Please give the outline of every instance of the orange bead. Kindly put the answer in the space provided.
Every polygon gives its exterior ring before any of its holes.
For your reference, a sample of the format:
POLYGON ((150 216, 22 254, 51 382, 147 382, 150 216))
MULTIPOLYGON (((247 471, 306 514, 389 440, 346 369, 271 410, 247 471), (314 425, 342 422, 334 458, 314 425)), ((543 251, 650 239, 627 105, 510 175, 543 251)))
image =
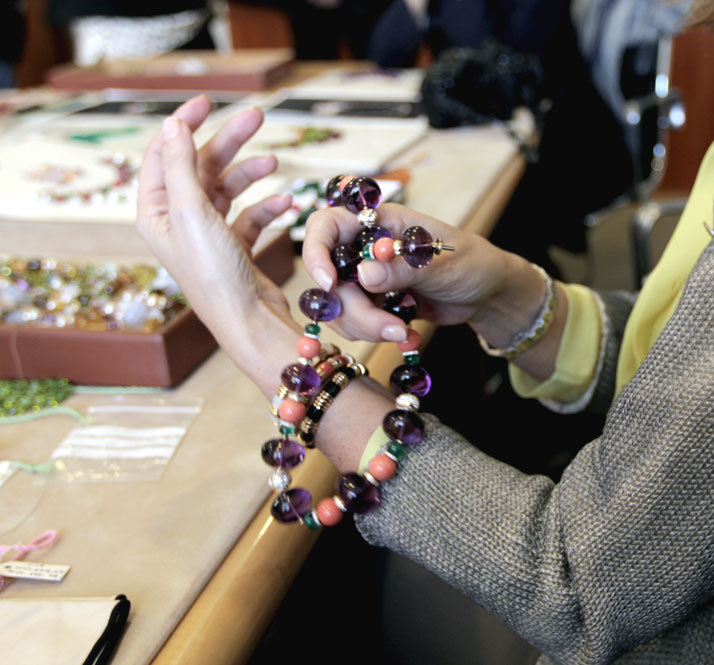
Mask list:
POLYGON ((390 261, 395 256, 394 243, 394 239, 387 237, 382 237, 375 241, 372 251, 376 260, 384 262, 390 261))
POLYGON ((385 454, 380 454, 373 458, 368 465, 368 471, 377 481, 382 482, 389 480, 396 475, 397 469, 397 465, 395 461, 385 454))
POLYGON ((339 190, 342 192, 347 184, 353 179, 357 177, 353 174, 349 175, 346 175, 339 181, 338 186, 339 190))
POLYGON ((325 526, 332 526, 336 525, 341 521, 343 514, 332 498, 327 498, 320 501, 316 509, 316 511, 319 521, 325 526))
POLYGON ((422 340, 421 336, 416 330, 410 329, 407 334, 407 338, 405 341, 397 343, 397 346, 401 352, 418 350, 420 348, 422 340))
POLYGON ((278 412, 281 419, 290 423, 297 423, 301 421, 305 418, 307 408, 306 405, 291 399, 287 398, 281 402, 278 412))
POLYGON ((311 337, 301 337, 297 345, 298 354, 302 357, 307 358, 312 358, 318 354, 322 345, 319 340, 311 337))

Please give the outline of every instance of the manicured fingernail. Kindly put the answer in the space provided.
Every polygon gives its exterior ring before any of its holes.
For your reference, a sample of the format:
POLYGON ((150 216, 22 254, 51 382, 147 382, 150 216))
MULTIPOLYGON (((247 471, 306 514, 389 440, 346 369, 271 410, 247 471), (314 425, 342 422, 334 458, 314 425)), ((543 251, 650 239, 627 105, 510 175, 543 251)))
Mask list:
POLYGON ((368 287, 377 286, 383 283, 387 277, 387 272, 386 268, 381 262, 369 260, 367 261, 362 261, 358 266, 358 270, 360 281, 363 285, 368 287))
POLYGON ((320 268, 316 268, 312 274, 314 281, 324 290, 329 292, 333 285, 333 280, 330 276, 324 269, 320 268))
POLYGON ((174 138, 179 135, 180 127, 179 120, 173 116, 169 116, 164 120, 162 128, 162 135, 164 139, 168 140, 174 138))
POLYGON ((382 329, 381 333, 382 339, 386 341, 397 342, 405 341, 407 338, 407 333, 405 329, 401 327, 394 325, 389 325, 382 329))

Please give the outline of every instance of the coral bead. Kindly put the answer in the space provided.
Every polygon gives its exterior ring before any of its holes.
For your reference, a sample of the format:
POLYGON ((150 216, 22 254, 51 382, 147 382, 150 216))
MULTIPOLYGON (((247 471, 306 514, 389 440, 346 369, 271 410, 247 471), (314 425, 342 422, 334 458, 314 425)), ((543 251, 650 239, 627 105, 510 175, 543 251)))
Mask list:
POLYGON ((394 246, 394 242, 392 238, 383 237, 376 240, 373 246, 373 252, 376 260, 385 262, 390 261, 395 255, 394 246))
POLYGON ((303 337, 298 341, 297 350, 299 355, 304 358, 312 358, 320 353, 321 344, 319 340, 311 337, 303 337))
POLYGON ((418 350, 421 345, 422 340, 420 334, 416 330, 410 329, 407 334, 407 339, 403 342, 398 342, 397 346, 401 352, 418 350))
POLYGON ((285 421, 291 423, 297 423, 301 421, 305 418, 307 408, 306 405, 288 398, 283 400, 278 410, 280 418, 285 421))
POLYGON ((378 481, 383 482, 388 480, 395 476, 397 471, 397 465, 395 461, 387 455, 381 454, 371 460, 368 466, 369 473, 378 481))
POLYGON ((343 514, 332 498, 327 498, 320 501, 316 509, 316 511, 319 521, 325 526, 335 526, 341 521, 343 514))

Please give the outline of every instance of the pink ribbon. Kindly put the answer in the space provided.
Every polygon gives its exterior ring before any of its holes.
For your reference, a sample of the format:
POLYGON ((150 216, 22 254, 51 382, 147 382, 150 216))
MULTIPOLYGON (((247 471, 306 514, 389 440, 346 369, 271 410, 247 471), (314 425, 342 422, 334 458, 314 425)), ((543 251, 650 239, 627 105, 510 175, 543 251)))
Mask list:
MULTIPOLYGON (((18 543, 14 545, 5 546, 0 544, 0 559, 9 551, 17 550, 17 554, 10 558, 9 561, 22 560, 27 553, 37 550, 48 549, 55 544, 59 537, 59 532, 55 530, 48 530, 35 538, 26 544, 18 543)), ((11 579, 6 577, 0 576, 0 593, 10 584, 11 579)))

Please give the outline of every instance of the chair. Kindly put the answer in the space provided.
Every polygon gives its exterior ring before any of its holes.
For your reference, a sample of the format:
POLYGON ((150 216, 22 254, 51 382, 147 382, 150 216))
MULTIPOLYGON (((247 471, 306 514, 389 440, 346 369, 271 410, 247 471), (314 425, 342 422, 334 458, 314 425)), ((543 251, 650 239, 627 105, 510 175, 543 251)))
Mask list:
POLYGON ((684 105, 679 91, 671 88, 669 78, 672 44, 671 38, 662 38, 655 42, 648 42, 630 46, 624 52, 620 77, 620 87, 626 102, 620 119, 633 164, 633 181, 627 191, 604 209, 590 214, 585 219, 586 227, 592 228, 626 206, 636 205, 630 225, 633 248, 633 264, 638 287, 651 270, 653 263, 650 241, 652 229, 660 219, 681 213, 685 200, 679 199, 657 202, 652 199, 653 193, 662 180, 667 154, 667 135, 669 131, 681 128, 685 121, 684 105))

